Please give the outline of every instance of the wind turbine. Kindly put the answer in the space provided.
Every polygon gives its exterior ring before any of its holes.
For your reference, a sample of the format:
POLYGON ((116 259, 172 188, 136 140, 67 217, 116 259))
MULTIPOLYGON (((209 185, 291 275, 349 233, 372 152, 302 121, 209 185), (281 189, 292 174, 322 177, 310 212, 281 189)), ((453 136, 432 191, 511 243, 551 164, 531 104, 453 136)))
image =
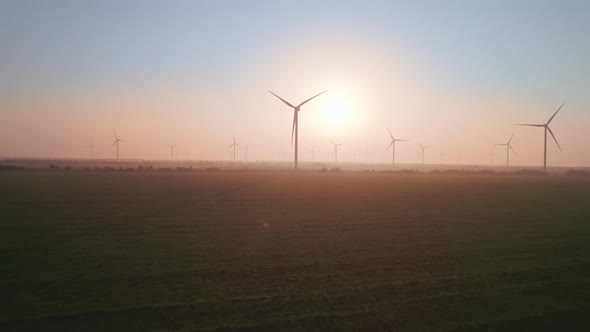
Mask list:
POLYGON ((511 142, 513 138, 515 133, 513 133, 507 143, 501 144, 495 144, 501 146, 506 146, 506 167, 509 167, 509 153, 511 149, 514 153, 516 153, 511 144, 511 142))
POLYGON ((116 145, 116 159, 118 162, 119 158, 119 142, 126 142, 126 140, 119 139, 114 129, 113 132, 115 139, 114 143, 113 143, 112 147, 116 145))
POLYGON ((91 145, 85 146, 89 148, 90 152, 90 160, 93 160, 93 144, 89 144, 91 145))
POLYGON ((171 161, 173 160, 173 155, 174 149, 176 145, 168 145, 170 149, 171 161))
POLYGON ((314 162, 314 156, 315 152, 314 147, 312 144, 312 149, 308 151, 311 153, 311 161, 314 162))
POLYGON ((421 144, 419 144, 421 148, 422 158, 422 164, 426 163, 425 162, 425 149, 430 148, 430 146, 424 146, 421 144))
POLYGON ((233 160, 235 163, 236 151, 236 146, 241 147, 237 142, 236 144, 235 137, 234 135, 233 139, 233 143, 229 145, 226 149, 226 150, 232 147, 233 147, 233 160))
POLYGON ((392 164, 394 167, 395 163, 395 142, 400 141, 406 141, 408 140, 399 139, 395 139, 389 129, 388 130, 389 134, 391 138, 391 142, 387 148, 385 152, 387 152, 391 146, 392 150, 392 164))
POLYGON ((248 158, 248 146, 246 146, 245 149, 245 159, 247 162, 248 158))
POLYGON ((291 143, 293 143, 293 136, 295 140, 294 159, 294 168, 298 168, 298 113, 303 105, 320 95, 326 92, 327 90, 324 91, 302 102, 298 106, 294 106, 285 100, 269 90, 269 92, 282 101, 287 105, 292 108, 293 108, 294 112, 292 131, 292 138, 291 143))
POLYGON ((554 114, 553 114, 545 124, 515 124, 521 126, 543 127, 544 129, 544 162, 543 164, 544 172, 546 172, 547 156, 547 132, 549 132, 553 138, 559 149, 561 152, 561 148, 552 131, 549 126, 549 125, 554 118, 560 110, 561 110, 565 103, 565 101, 564 101, 554 114))
POLYGON ((337 156, 338 146, 344 145, 342 143, 338 144, 337 144, 333 141, 331 139, 331 141, 334 146, 335 165, 336 163, 337 165, 337 156))

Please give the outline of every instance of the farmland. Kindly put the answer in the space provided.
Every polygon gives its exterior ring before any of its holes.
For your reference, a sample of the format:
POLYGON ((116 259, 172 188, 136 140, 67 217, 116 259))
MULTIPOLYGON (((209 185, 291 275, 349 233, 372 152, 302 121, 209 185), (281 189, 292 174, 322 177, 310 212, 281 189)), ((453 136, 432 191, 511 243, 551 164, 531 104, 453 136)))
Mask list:
POLYGON ((352 172, 333 173, 272 171, 170 172, 112 172, 29 170, 0 172, 0 282, 5 306, 0 313, 0 330, 90 331, 295 330, 396 330, 419 331, 442 330, 587 330, 590 326, 590 225, 590 181, 589 177, 403 174, 352 172))

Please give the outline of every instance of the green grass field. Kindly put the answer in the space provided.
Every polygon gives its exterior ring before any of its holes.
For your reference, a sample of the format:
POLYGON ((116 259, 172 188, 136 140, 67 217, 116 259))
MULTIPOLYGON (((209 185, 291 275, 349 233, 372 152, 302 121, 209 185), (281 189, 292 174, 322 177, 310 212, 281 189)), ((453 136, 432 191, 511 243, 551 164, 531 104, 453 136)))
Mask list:
POLYGON ((275 330, 373 330, 442 331, 448 330, 585 331, 590 327, 590 178, 525 176, 411 175, 350 172, 327 174, 312 172, 121 172, 0 171, 0 279, 4 308, 0 313, 0 330, 66 331, 275 330))

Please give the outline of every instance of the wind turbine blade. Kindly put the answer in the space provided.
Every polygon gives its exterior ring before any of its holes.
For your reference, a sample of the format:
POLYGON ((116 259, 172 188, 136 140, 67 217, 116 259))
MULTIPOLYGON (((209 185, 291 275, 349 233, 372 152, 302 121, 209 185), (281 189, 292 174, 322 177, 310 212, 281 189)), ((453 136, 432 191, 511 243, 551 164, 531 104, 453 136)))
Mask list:
POLYGON ((392 145, 393 145, 394 141, 392 141, 388 146, 385 151, 386 153, 392 145))
POLYGON ((501 146, 505 146, 509 144, 496 144, 494 145, 501 146))
POLYGON ((390 130, 389 129, 388 127, 388 131, 392 140, 394 140, 394 138, 390 130))
POLYGON ((113 148, 117 143, 117 140, 115 140, 115 141, 112 145, 113 148))
POLYGON ((565 102, 565 100, 557 110, 551 117, 547 122, 547 125, 550 124, 553 119, 562 108, 564 106, 565 102))
POLYGON ((292 127, 292 131, 291 144, 293 144, 294 137, 294 133, 296 122, 297 111, 295 110, 294 109, 294 114, 292 127))
POLYGON ((539 127, 543 127, 546 125, 542 124, 516 124, 514 125, 523 126, 528 126, 539 127))
POLYGON ((336 142, 335 144, 334 141, 330 139, 330 140, 334 146, 336 146, 336 142))
POLYGON ((424 151, 425 147, 421 144, 419 143, 420 146, 424 151))
POLYGON ((554 134, 551 129, 548 126, 546 127, 549 132, 553 138, 561 152, 561 148, 554 134))
POLYGON ((399 139, 393 139, 396 141, 407 141, 409 140, 399 139))
POLYGON ((304 101, 297 106, 297 108, 301 107, 302 106, 313 99, 326 92, 328 91, 326 90, 322 92, 304 101))
POLYGON ((295 108, 295 106, 294 106, 282 98, 271 91, 269 89, 269 92, 282 101, 287 105, 292 108, 295 108))
POLYGON ((515 134, 515 131, 511 136, 507 144, 510 144, 515 134))
POLYGON ((509 148, 516 154, 518 153, 515 151, 511 145, 508 145, 509 148))
POLYGON ((113 128, 113 133, 116 140, 118 140, 118 138, 114 129, 113 128))
POLYGON ((233 143, 229 145, 226 149, 226 150, 230 148, 235 144, 233 143))

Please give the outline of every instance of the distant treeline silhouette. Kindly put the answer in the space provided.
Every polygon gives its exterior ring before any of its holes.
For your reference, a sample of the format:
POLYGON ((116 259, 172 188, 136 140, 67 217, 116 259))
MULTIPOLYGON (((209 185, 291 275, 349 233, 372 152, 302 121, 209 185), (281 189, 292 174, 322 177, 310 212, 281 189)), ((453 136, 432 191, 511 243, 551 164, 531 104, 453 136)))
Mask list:
MULTIPOLYGON (((12 165, 6 165, 0 164, 0 171, 25 171, 40 170, 63 171, 127 172, 234 172, 239 171, 268 172, 268 169, 256 169, 250 170, 246 167, 231 169, 224 169, 217 167, 195 167, 191 166, 183 167, 155 167, 152 165, 140 165, 136 167, 117 167, 107 166, 101 167, 97 166, 93 167, 83 167, 75 168, 70 165, 65 165, 61 166, 54 164, 50 164, 47 168, 31 167, 27 167, 12 165)), ((516 175, 539 176, 545 176, 550 175, 540 170, 535 170, 527 169, 512 171, 479 170, 463 169, 450 169, 442 170, 436 169, 428 171, 423 171, 415 169, 399 170, 386 170, 364 169, 362 173, 373 173, 399 175, 417 175, 422 174, 445 175, 516 175)), ((590 176, 590 171, 570 169, 561 174, 568 176, 590 176)), ((341 173, 341 168, 330 168, 322 167, 314 170, 320 173, 341 173)))

